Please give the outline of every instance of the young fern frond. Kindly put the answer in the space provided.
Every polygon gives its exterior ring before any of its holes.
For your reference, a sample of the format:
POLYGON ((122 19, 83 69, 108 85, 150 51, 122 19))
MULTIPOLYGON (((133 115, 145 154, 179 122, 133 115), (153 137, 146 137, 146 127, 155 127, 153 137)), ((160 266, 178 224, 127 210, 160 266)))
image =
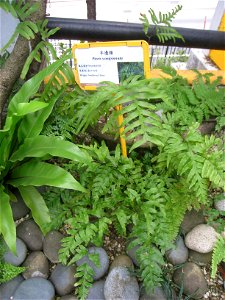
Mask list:
POLYGON ((85 300, 88 295, 88 292, 91 287, 93 282, 93 278, 94 272, 92 268, 86 263, 84 263, 76 268, 76 272, 75 275, 76 279, 76 283, 74 285, 76 288, 76 296, 78 296, 78 299, 83 300, 85 300))
POLYGON ((38 10, 39 6, 39 5, 37 2, 32 4, 32 7, 29 3, 25 3, 25 5, 23 0, 16 1, 16 0, 9 1, 11 0, 2 0, 0 3, 0 7, 8 13, 10 13, 13 17, 17 18, 22 21, 23 21, 27 18, 32 14, 38 10))
POLYGON ((173 12, 164 13, 163 15, 160 11, 158 16, 157 18, 156 14, 153 9, 150 8, 148 12, 150 16, 151 23, 145 14, 141 14, 140 21, 142 22, 145 34, 150 38, 148 39, 152 38, 148 35, 148 31, 151 26, 152 26, 151 21, 155 26, 156 28, 156 35, 158 38, 160 42, 164 43, 168 40, 172 39, 175 43, 176 39, 179 39, 184 40, 183 36, 173 28, 171 27, 171 23, 172 21, 176 16, 178 12, 182 9, 182 5, 178 5, 171 11, 173 12))
POLYGON ((37 26, 34 22, 28 21, 24 21, 20 23, 19 23, 16 28, 13 34, 8 41, 1 50, 2 53, 8 49, 10 45, 14 42, 18 35, 20 35, 26 39, 29 40, 34 39, 34 38, 38 31, 38 27, 37 26))
POLYGON ((221 236, 219 236, 217 241, 214 247, 213 251, 212 260, 211 273, 211 277, 214 278, 216 274, 218 265, 222 262, 225 262, 225 238, 221 236))
POLYGON ((45 20, 41 22, 38 22, 34 25, 37 27, 37 31, 40 35, 41 36, 41 40, 31 52, 28 57, 25 63, 21 74, 21 77, 23 80, 26 76, 29 70, 31 63, 35 60, 40 63, 41 63, 43 57, 45 58, 46 62, 46 63, 50 63, 52 59, 57 61, 57 53, 56 51, 50 42, 48 42, 48 38, 57 31, 59 30, 59 28, 55 28, 51 30, 50 31, 47 27, 48 20, 45 20))

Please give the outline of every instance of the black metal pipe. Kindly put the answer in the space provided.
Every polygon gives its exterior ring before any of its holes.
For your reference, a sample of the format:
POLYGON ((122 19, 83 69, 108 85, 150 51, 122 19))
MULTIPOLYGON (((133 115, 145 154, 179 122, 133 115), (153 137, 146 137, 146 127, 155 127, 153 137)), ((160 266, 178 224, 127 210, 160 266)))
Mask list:
MULTIPOLYGON (((155 34, 155 27, 150 28, 148 35, 151 36, 151 40, 144 34, 142 24, 118 22, 89 20, 81 19, 76 19, 58 18, 48 17, 48 28, 51 29, 57 27, 61 29, 54 34, 53 38, 58 39, 68 39, 94 41, 110 41, 133 40, 145 40, 151 44, 158 45, 163 45, 158 40, 155 34)), ((190 28, 173 27, 184 37, 185 41, 184 43, 181 39, 176 39, 175 43, 171 40, 167 41, 164 45, 192 48, 210 49, 225 50, 225 32, 210 30, 188 29, 190 28)))

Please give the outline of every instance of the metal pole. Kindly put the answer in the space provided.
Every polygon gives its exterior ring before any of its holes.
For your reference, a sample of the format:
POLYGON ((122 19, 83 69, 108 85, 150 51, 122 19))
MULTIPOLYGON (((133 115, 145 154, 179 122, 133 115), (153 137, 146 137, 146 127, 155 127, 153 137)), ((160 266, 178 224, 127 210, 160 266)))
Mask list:
MULTIPOLYGON (((77 19, 57 18, 48 17, 48 28, 51 29, 57 27, 61 29, 53 35, 53 38, 58 39, 66 39, 94 41, 110 41, 133 40, 145 40, 151 44, 156 45, 162 45, 158 40, 155 34, 155 28, 153 25, 147 34, 151 36, 150 42, 144 32, 142 24, 118 22, 77 19)), ((184 38, 185 42, 178 39, 174 42, 171 40, 167 42, 163 45, 171 46, 192 48, 209 49, 225 50, 225 32, 212 30, 204 30, 174 27, 184 38)))

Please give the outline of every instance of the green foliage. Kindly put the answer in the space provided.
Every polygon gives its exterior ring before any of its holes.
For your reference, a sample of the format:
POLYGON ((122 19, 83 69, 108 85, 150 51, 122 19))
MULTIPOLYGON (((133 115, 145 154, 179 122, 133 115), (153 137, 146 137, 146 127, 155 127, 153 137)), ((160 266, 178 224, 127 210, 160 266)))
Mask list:
MULTIPOLYGON (((62 192, 58 195, 54 194, 50 204, 53 209, 53 219, 61 219, 61 226, 67 229, 67 235, 62 241, 62 247, 60 251, 60 259, 62 263, 74 264, 87 253, 86 247, 90 245, 102 246, 104 236, 108 233, 110 226, 114 227, 118 235, 131 238, 130 247, 138 246, 137 255, 140 265, 140 275, 147 290, 162 281, 162 267, 164 263, 164 254, 171 246, 178 233, 185 211, 193 207, 197 209, 203 204, 209 204, 206 191, 209 178, 205 179, 195 166, 200 160, 194 152, 197 148, 188 156, 191 146, 181 149, 176 140, 168 142, 166 138, 157 158, 147 155, 142 159, 122 158, 118 146, 113 154, 108 149, 104 143, 99 147, 95 145, 82 147, 87 150, 93 161, 89 166, 81 165, 75 167, 73 162, 65 166, 67 170, 78 175, 82 185, 89 191, 81 196, 75 191, 62 192), (181 150, 182 158, 194 156, 186 170, 178 172, 179 160, 175 163, 175 157, 181 150), (161 156, 163 150, 173 156, 168 167, 161 156), (171 154, 170 149, 166 147, 167 143, 178 151, 171 154), (127 234, 127 225, 132 225, 132 233, 127 234), (197 182, 193 185, 192 171, 197 178, 197 182), (54 201, 56 209, 61 201, 63 210, 54 209, 54 201)), ((79 286, 76 290, 80 297, 84 299, 86 294, 84 287, 92 280, 83 279, 81 270, 79 274, 79 286)), ((194 143, 193 136, 187 135, 187 144, 192 141, 192 148, 194 143)), ((217 171, 222 172, 219 166, 217 171)), ((199 169, 204 167, 201 163, 199 169)))
POLYGON ((54 105, 57 100, 67 87, 66 78, 68 83, 71 77, 70 70, 65 62, 71 55, 65 55, 47 68, 43 70, 26 82, 14 96, 10 102, 4 127, 0 132, 0 206, 2 214, 0 222, 0 231, 11 251, 16 252, 16 232, 10 204, 12 196, 10 189, 14 187, 18 189, 26 204, 31 210, 34 219, 43 231, 44 229, 44 224, 50 221, 48 210, 43 198, 35 186, 47 185, 78 190, 84 192, 85 190, 77 180, 69 173, 58 166, 45 161, 52 157, 57 156, 82 163, 90 161, 90 157, 81 150, 75 145, 69 142, 56 137, 48 137, 41 134, 45 121, 51 113, 54 105), (52 76, 41 94, 38 93, 39 88, 45 77, 50 75, 52 76), (66 79, 62 79, 60 84, 57 78, 62 73, 66 79))
POLYGON ((12 279, 17 276, 24 271, 25 271, 26 268, 24 267, 17 267, 8 263, 5 262, 3 256, 7 249, 6 245, 4 243, 0 237, 0 284, 4 283, 12 279))
MULTIPOLYGON (((225 226, 225 211, 221 210, 218 210, 212 207, 212 208, 209 209, 204 211, 204 213, 207 219, 207 223, 212 226, 216 226, 217 231, 221 234, 224 230, 225 226)), ((212 206, 216 201, 224 200, 224 194, 222 193, 218 194, 213 198, 212 206)))
POLYGON ((21 273, 25 271, 26 268, 24 267, 17 267, 7 263, 4 263, 0 262, 0 284, 7 282, 17 276, 21 273))
MULTIPOLYGON (((102 245, 104 236, 113 227, 118 235, 130 238, 130 247, 138 246, 137 255, 140 265, 140 276, 147 290, 162 282, 162 269, 165 251, 170 248, 178 233, 181 222, 186 211, 192 208, 199 209, 201 205, 210 206, 210 200, 208 194, 209 187, 224 189, 225 183, 223 174, 224 166, 222 140, 213 136, 202 136, 198 129, 201 121, 212 116, 222 116, 225 98, 223 90, 219 88, 219 79, 210 84, 208 77, 199 76, 191 87, 186 80, 178 76, 173 71, 171 79, 145 79, 135 76, 124 81, 119 86, 112 83, 105 83, 94 92, 81 91, 77 88, 73 89, 69 94, 62 97, 60 104, 56 109, 60 115, 74 121, 76 133, 83 132, 90 126, 94 126, 102 116, 106 121, 103 131, 110 132, 118 130, 115 125, 118 116, 123 113, 125 130, 124 137, 131 143, 130 152, 130 158, 122 158, 118 147, 111 153, 104 143, 100 147, 96 145, 82 146, 92 158, 92 162, 89 166, 82 165, 76 166, 72 163, 63 166, 70 172, 80 178, 80 182, 88 192, 81 196, 75 191, 55 193, 47 204, 53 215, 53 219, 58 220, 56 226, 67 228, 67 236, 63 239, 59 257, 63 263, 73 264, 85 254, 86 247, 93 244, 97 246, 102 245), (151 152, 145 149, 145 154, 142 158, 134 149, 144 145, 155 145, 151 152), (117 111, 111 108, 122 104, 122 111, 117 111), (132 226, 131 234, 127 232, 127 225, 132 226), (215 102, 208 100, 212 96, 215 102)), ((79 275, 79 286, 76 290, 80 298, 85 297, 91 278, 87 279, 85 265, 79 275)))
POLYGON ((57 60, 57 55, 56 51, 50 42, 48 42, 49 37, 55 33, 60 28, 56 28, 49 30, 47 27, 48 20, 34 22, 26 19, 35 13, 39 8, 39 4, 34 2, 31 6, 29 3, 24 4, 24 1, 15 1, 3 0, 0 4, 0 8, 4 9, 8 13, 19 20, 19 22, 15 29, 14 33, 6 44, 1 50, 1 53, 5 53, 5 52, 9 47, 16 39, 19 35, 23 37, 29 41, 32 40, 39 35, 40 41, 33 50, 31 47, 31 44, 29 44, 30 48, 30 53, 24 65, 23 69, 21 73, 21 78, 24 79, 28 73, 31 63, 35 60, 40 63, 44 57, 47 63, 50 63, 51 59, 57 60))
POLYGON ((92 268, 86 263, 84 263, 76 268, 76 271, 75 276, 77 280, 74 286, 76 287, 78 299, 85 300, 88 295, 88 292, 90 288, 92 285, 94 272, 92 268))
POLYGON ((141 79, 137 76, 128 79, 122 82, 119 86, 112 83, 106 83, 94 92, 90 93, 76 89, 68 96, 63 98, 57 112, 63 116, 66 115, 76 124, 77 133, 84 131, 89 127, 97 123, 101 116, 104 116, 107 121, 102 132, 116 132, 117 116, 121 114, 125 115, 123 126, 125 126, 125 138, 133 145, 130 151, 147 143, 161 145, 163 144, 162 137, 159 137, 162 125, 166 131, 168 129, 162 123, 158 112, 162 112, 162 116, 163 122, 169 125, 168 131, 175 131, 179 130, 178 134, 182 135, 188 130, 193 123, 200 123, 204 120, 208 120, 212 116, 217 117, 222 116, 225 104, 225 96, 222 88, 219 87, 220 79, 210 83, 208 78, 204 76, 199 76, 194 82, 192 88, 185 79, 177 75, 173 69, 174 77, 165 79, 141 79), (111 109, 117 105, 123 105, 122 111, 118 111, 111 109))
POLYGON ((7 13, 9 13, 20 21, 15 30, 13 34, 7 43, 1 50, 1 52, 3 52, 8 49, 9 46, 14 42, 18 35, 20 35, 26 39, 31 40, 29 39, 34 39, 35 35, 38 31, 38 27, 37 26, 34 22, 26 20, 28 17, 38 10, 39 6, 37 2, 31 6, 28 2, 24 6, 24 2, 20 0, 21 1, 16 1, 2 0, 0 4, 0 8, 4 9, 7 13))
POLYGON ((158 17, 156 15, 153 9, 150 8, 148 12, 150 16, 151 21, 149 21, 148 16, 147 18, 146 14, 141 14, 140 21, 142 22, 145 34, 150 38, 148 39, 152 38, 148 35, 148 31, 151 26, 151 22, 155 25, 156 35, 158 38, 160 42, 164 43, 169 40, 172 39, 175 43, 176 39, 179 39, 184 40, 181 34, 178 33, 175 29, 171 27, 171 23, 176 16, 178 12, 182 9, 182 5, 178 5, 171 11, 173 12, 164 13, 163 15, 160 11, 158 17))
POLYGON ((225 261, 225 238, 221 236, 220 235, 215 245, 213 250, 212 261, 211 277, 214 278, 216 274, 218 265, 223 261, 224 263, 225 261))

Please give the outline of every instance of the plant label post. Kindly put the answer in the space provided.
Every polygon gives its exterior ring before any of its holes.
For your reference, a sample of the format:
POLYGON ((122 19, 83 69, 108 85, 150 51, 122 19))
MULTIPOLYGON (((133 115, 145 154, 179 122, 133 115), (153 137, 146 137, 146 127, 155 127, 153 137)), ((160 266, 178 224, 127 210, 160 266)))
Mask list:
MULTIPOLYGON (((94 90, 98 87, 104 84, 103 81, 110 81, 117 84, 132 75, 141 75, 146 78, 150 78, 150 68, 149 45, 146 41, 142 40, 136 41, 101 42, 73 44, 72 50, 75 64, 75 77, 76 81, 81 88, 87 90, 94 90)), ((123 121, 123 116, 119 114, 118 121, 121 147, 123 156, 127 157, 126 139, 123 137, 124 129, 122 125, 123 121)), ((116 106, 116 110, 121 110, 122 106, 116 106)))

